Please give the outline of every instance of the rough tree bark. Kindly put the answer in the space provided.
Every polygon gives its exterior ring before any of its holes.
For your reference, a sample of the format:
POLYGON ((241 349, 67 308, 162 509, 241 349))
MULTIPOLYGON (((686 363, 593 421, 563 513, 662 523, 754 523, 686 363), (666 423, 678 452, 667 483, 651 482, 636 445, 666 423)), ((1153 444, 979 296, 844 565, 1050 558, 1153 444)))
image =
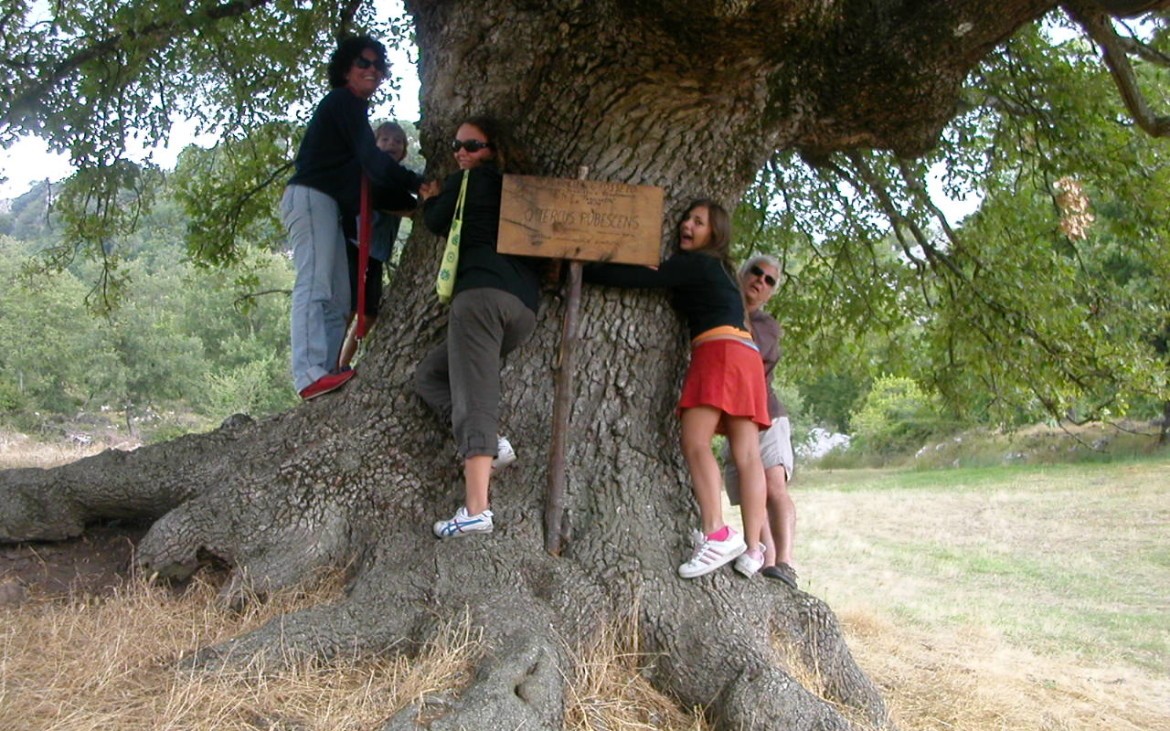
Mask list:
MULTIPOLYGON (((457 507, 463 489, 448 430, 433 419, 410 389, 413 367, 442 334, 445 315, 430 291, 439 244, 417 227, 358 378, 344 390, 261 423, 238 419, 216 432, 124 453, 110 452, 55 470, 18 470, 0 474, 0 541, 46 540, 78 535, 89 522, 115 517, 149 518, 154 524, 137 549, 144 571, 183 578, 212 555, 234 567, 225 596, 232 600, 293 584, 319 569, 349 566, 352 578, 344 601, 310 609, 198 653, 196 661, 211 668, 260 656, 277 663, 299 656, 412 648, 445 619, 467 611, 491 647, 470 688, 438 708, 413 708, 386 722, 387 729, 412 727, 423 709, 433 728, 559 728, 567 648, 635 607, 652 680, 685 707, 703 706, 718 728, 835 729, 888 725, 881 697, 852 660, 830 609, 811 596, 724 570, 698 580, 681 581, 675 573, 696 520, 672 412, 686 355, 683 331, 662 295, 585 288, 576 394, 571 420, 565 522, 571 534, 560 559, 544 554, 541 515, 561 303, 546 296, 537 334, 506 366, 503 428, 516 446, 520 461, 492 481, 498 529, 488 536, 439 543, 428 526, 457 507), (793 656, 820 670, 819 688, 805 688, 789 672, 793 656), (771 637, 779 636, 791 652, 778 652, 771 637)), ((423 143, 435 177, 449 164, 442 144, 465 116, 485 112, 513 120, 544 175, 572 177, 579 164, 590 166, 591 178, 663 186, 669 196, 666 232, 687 200, 704 194, 732 205, 773 150, 798 147, 812 159, 829 151, 873 146, 913 155, 928 148, 953 112, 961 81, 974 64, 1014 30, 1056 5, 1042 0, 867 1, 631 0, 407 0, 417 25, 423 87, 423 143)))

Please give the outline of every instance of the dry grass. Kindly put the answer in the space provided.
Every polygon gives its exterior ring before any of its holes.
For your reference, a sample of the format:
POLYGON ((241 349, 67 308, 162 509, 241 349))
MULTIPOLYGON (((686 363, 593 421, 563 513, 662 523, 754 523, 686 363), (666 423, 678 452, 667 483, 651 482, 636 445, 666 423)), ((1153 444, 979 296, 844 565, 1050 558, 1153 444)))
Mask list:
POLYGON ((905 731, 1147 731, 1170 728, 1170 683, 1143 670, 1121 665, 1093 666, 1040 655, 1013 645, 987 628, 970 626, 951 633, 920 630, 861 609, 840 612, 855 657, 882 689, 895 721, 905 731))
MULTIPOLYGON (((198 584, 179 598, 164 588, 133 582, 107 600, 31 604, 4 613, 0 644, 0 728, 14 730, 95 731, 99 729, 374 729, 394 712, 425 696, 459 692, 482 648, 465 623, 452 624, 416 659, 362 657, 330 664, 307 664, 264 675, 257 671, 211 675, 192 674, 175 668, 175 660, 191 649, 248 630, 281 613, 335 597, 335 587, 326 586, 307 593, 281 595, 240 615, 220 609, 212 585, 198 584)), ((863 609, 847 609, 840 614, 856 657, 882 687, 898 725, 906 731, 1077 731, 1095 729, 1144 731, 1167 727, 1167 681, 1124 666, 1091 668, 1021 650, 983 627, 947 633, 929 632, 863 609)), ((649 686, 637 671, 642 658, 628 627, 613 627, 581 651, 571 681, 565 728, 580 731, 603 729, 706 731, 698 708, 687 714, 649 686)), ((793 662, 789 670, 814 688, 819 684, 814 671, 793 662)))
MULTIPOLYGON (((338 598, 338 583, 327 581, 307 591, 285 592, 238 614, 222 608, 213 585, 197 582, 180 597, 167 588, 134 580, 107 598, 60 602, 40 601, 0 611, 0 729, 74 731, 157 729, 372 729, 381 726, 387 717, 425 697, 454 694, 467 684, 483 646, 464 620, 444 627, 418 657, 360 657, 328 663, 303 663, 287 669, 264 672, 262 668, 209 674, 181 670, 177 661, 194 648, 217 642, 258 626, 280 614, 338 598)), ((627 627, 604 632, 578 654, 571 683, 565 728, 584 731, 601 729, 707 731, 698 708, 688 716, 638 674, 641 653, 626 640, 637 634, 627 627)))
POLYGON ((264 673, 258 668, 238 672, 194 673, 180 669, 176 660, 194 648, 223 640, 299 607, 332 600, 338 594, 336 583, 325 582, 309 591, 284 593, 239 615, 226 610, 215 600, 216 587, 198 583, 180 597, 165 588, 132 581, 110 598, 63 603, 36 603, 4 611, 0 637, 0 728, 18 730, 87 731, 101 729, 364 729, 375 728, 390 715, 422 697, 452 691, 465 683, 480 647, 466 623, 448 626, 416 659, 361 657, 328 663, 302 663, 288 669, 264 673))
POLYGON ((1024 470, 956 471, 918 475, 873 472, 869 481, 810 472, 792 487, 800 515, 797 556, 804 588, 824 598, 839 613, 858 661, 882 687, 896 719, 905 731, 997 731, 1001 729, 1046 731, 1147 730, 1170 728, 1170 681, 1164 671, 1170 659, 1170 606, 1166 605, 1170 574, 1166 538, 1170 524, 1170 462, 1024 470))
POLYGON ((0 429, 0 470, 30 467, 47 468, 67 463, 100 452, 109 445, 103 444, 84 445, 68 443, 54 444, 35 441, 26 435, 0 429))
POLYGON ((639 672, 639 666, 647 660, 637 644, 636 612, 631 612, 631 618, 623 623, 608 627, 587 646, 578 650, 569 689, 565 728, 574 731, 598 731, 616 729, 627 731, 708 731, 700 708, 692 709, 688 716, 672 700, 655 690, 639 672))

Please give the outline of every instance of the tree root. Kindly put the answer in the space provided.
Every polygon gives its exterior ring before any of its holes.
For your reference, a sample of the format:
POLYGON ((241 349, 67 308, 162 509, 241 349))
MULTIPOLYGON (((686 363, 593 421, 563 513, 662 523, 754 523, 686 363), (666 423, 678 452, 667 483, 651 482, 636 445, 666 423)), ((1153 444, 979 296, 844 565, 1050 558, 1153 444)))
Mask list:
POLYGON ((0 542, 10 543, 39 540, 61 540, 81 535, 86 525, 100 520, 119 519, 149 522, 198 495, 210 485, 222 484, 238 474, 240 467, 234 457, 246 438, 255 436, 256 429, 251 420, 231 417, 216 431, 207 434, 185 436, 165 444, 142 447, 132 451, 108 449, 96 455, 53 469, 27 468, 0 472, 0 542))
POLYGON ((512 729, 517 728, 558 730, 563 727, 567 656, 553 629, 551 612, 533 610, 531 599, 518 594, 493 598, 473 610, 474 615, 491 618, 489 624, 483 626, 487 651, 478 663, 471 684, 454 698, 425 698, 394 716, 382 727, 384 731, 404 731, 421 727, 453 730, 475 728, 512 729))
POLYGON ((888 726, 881 698, 850 657, 830 610, 814 598, 768 582, 746 580, 727 569, 690 582, 675 576, 675 559, 686 547, 671 545, 667 534, 684 535, 679 525, 662 525, 654 516, 685 514, 683 499, 653 478, 653 464, 638 470, 644 491, 662 490, 657 502, 628 500, 632 484, 598 486, 586 496, 616 505, 597 513, 612 516, 610 524, 583 522, 562 558, 549 557, 542 549, 537 469, 527 464, 495 479, 497 528, 493 534, 441 541, 430 535, 430 520, 450 509, 446 488, 428 491, 422 485, 458 485, 455 463, 441 457, 398 461, 379 445, 400 442, 378 435, 360 443, 317 422, 299 438, 285 434, 280 448, 248 445, 248 425, 195 438, 205 457, 179 457, 186 469, 175 472, 173 456, 148 448, 130 455, 104 454, 58 470, 7 472, 0 480, 0 536, 55 536, 81 530, 87 521, 127 514, 156 520, 138 547, 138 564, 151 575, 185 579, 211 554, 232 566, 232 579, 221 593, 233 606, 310 578, 322 569, 348 568, 351 575, 343 600, 285 615, 253 631, 188 655, 180 663, 198 670, 267 669, 302 662, 421 650, 440 627, 464 615, 484 645, 470 683, 458 693, 424 698, 386 720, 384 728, 561 728, 573 648, 631 610, 640 618, 638 650, 648 655, 647 678, 686 707, 702 707, 716 728, 830 730, 888 726))
POLYGON ((747 581, 724 572, 677 587, 668 587, 666 597, 642 597, 645 646, 660 659, 649 669, 655 685, 678 697, 684 707, 702 707, 716 728, 809 731, 845 730, 857 728, 850 715, 869 728, 886 728, 888 720, 879 692, 853 663, 826 606, 811 596, 761 581, 747 581), (782 648, 773 645, 775 636, 783 637, 782 648))

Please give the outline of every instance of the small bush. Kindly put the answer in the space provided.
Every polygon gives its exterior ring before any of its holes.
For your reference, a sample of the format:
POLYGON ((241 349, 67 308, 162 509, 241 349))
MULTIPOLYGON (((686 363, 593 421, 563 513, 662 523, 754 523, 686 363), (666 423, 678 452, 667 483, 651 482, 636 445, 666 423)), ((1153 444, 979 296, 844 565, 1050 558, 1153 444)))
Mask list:
POLYGON ((0 381, 0 411, 7 413, 12 413, 24 409, 26 405, 26 400, 21 393, 15 384, 0 381))
POLYGON ((871 455, 885 456, 915 451, 924 442, 946 430, 947 425, 933 399, 921 390, 913 380, 903 377, 884 376, 877 379, 857 410, 850 418, 853 429, 852 449, 871 455))
POLYGON ((288 384, 286 360, 270 354, 234 367, 212 372, 207 375, 201 406, 209 414, 222 418, 233 413, 241 412, 259 416, 263 416, 281 412, 296 404, 295 394, 288 384))

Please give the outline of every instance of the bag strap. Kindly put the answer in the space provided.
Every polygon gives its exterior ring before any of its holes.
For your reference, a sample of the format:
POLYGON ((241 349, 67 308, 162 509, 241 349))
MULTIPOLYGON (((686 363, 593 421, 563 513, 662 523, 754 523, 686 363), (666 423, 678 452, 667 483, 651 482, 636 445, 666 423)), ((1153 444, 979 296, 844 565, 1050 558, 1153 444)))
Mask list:
POLYGON ((448 304, 452 298, 458 262, 462 223, 469 173, 469 170, 464 170, 462 180, 453 218, 449 231, 445 248, 441 259, 440 268, 436 281, 436 292, 441 303, 448 304))

